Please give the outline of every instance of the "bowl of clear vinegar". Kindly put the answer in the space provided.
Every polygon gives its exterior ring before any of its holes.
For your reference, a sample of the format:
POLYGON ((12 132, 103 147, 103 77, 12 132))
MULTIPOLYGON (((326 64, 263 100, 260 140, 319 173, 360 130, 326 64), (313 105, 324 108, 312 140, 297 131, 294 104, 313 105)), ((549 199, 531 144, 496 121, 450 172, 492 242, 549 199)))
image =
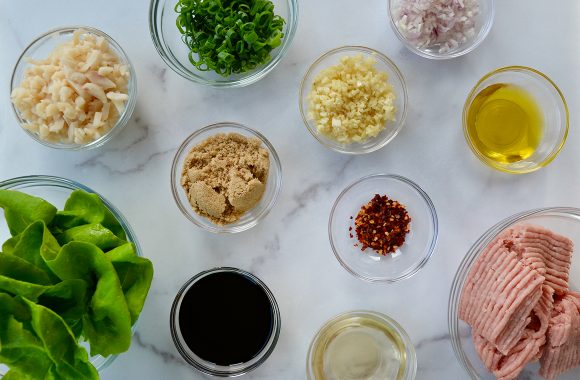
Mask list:
POLYGON ((327 322, 314 337, 309 350, 307 362, 307 380, 411 380, 415 378, 417 365, 415 350, 408 335, 398 323, 389 317, 379 313, 367 311, 355 311, 338 315, 327 322))
POLYGON ((544 74, 531 68, 520 66, 511 66, 494 70, 482 78, 471 91, 465 103, 463 114, 463 129, 468 144, 476 156, 488 166, 505 172, 518 174, 531 172, 546 166, 553 161, 564 146, 569 128, 569 114, 565 98, 555 83, 544 74))

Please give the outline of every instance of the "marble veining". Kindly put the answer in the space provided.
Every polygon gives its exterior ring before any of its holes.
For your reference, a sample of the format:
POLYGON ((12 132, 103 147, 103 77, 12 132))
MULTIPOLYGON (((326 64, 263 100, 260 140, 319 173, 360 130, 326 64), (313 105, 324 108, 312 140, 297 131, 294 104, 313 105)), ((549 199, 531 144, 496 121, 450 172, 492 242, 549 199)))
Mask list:
POLYGON ((155 279, 130 349, 102 373, 102 380, 208 379, 183 362, 172 341, 169 329, 169 313, 174 297, 184 282, 200 271, 219 266, 233 266, 253 272, 265 282, 275 295, 282 314, 282 331, 276 348, 264 365, 243 378, 250 380, 305 380, 306 353, 313 335, 330 317, 347 310, 364 309, 386 313, 402 324, 415 344, 418 360, 417 379, 464 380, 466 375, 453 354, 447 327, 447 304, 451 283, 458 265, 470 246, 487 228, 511 214, 531 208, 560 205, 580 207, 580 133, 577 128, 580 99, 580 46, 575 39, 580 33, 578 1, 508 0, 496 0, 496 21, 488 38, 471 54, 451 61, 435 62, 415 56, 401 45, 388 24, 386 0, 301 0, 298 32, 288 54, 268 76, 250 87, 234 89, 212 89, 190 83, 169 69, 158 55, 150 39, 148 23, 148 1, 138 0, 90 2, 86 0, 20 1, 0 0, 0 180, 29 174, 49 174, 75 179, 96 190, 117 206, 131 224, 146 255, 155 263, 155 279), (122 46, 134 64, 138 82, 138 101, 132 120, 114 139, 99 149, 83 152, 60 152, 41 146, 21 131, 11 111, 8 89, 14 64, 26 45, 39 34, 63 25, 90 25, 107 32, 122 46), (176 149, 188 135, 204 126, 226 120, 239 122, 262 132, 275 147, 283 166, 283 187, 277 204, 261 223, 249 231, 231 236, 208 234, 196 228, 177 208, 170 191, 170 168, 176 149), (439 214, 440 232, 437 249, 427 266, 412 278, 389 287, 364 283, 347 273, 336 260, 328 243, 327 222, 332 204, 343 188, 360 177, 375 173, 400 174, 418 183, 431 196, 439 214), (352 157, 332 152, 320 145, 305 128, 298 109, 299 82, 311 63, 326 50, 347 44, 365 45, 382 51, 400 67, 408 85, 410 107, 406 125, 392 142, 374 154, 352 157), (548 168, 525 176, 507 176, 483 166, 466 146, 461 128, 461 112, 466 95, 479 78, 497 67, 517 64, 531 66, 548 74, 560 87, 569 102, 572 123, 567 144, 558 158, 548 168))

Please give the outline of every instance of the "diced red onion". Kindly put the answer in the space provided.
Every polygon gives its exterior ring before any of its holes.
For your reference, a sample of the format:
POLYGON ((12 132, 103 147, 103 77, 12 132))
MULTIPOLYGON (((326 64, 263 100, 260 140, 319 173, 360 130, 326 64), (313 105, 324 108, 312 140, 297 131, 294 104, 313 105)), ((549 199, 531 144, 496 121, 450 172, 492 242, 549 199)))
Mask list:
POLYGON ((439 53, 445 53, 457 48, 475 36, 475 23, 476 17, 479 13, 479 0, 396 0, 392 10, 396 26, 404 37, 419 49, 429 48, 435 46, 439 47, 439 53))

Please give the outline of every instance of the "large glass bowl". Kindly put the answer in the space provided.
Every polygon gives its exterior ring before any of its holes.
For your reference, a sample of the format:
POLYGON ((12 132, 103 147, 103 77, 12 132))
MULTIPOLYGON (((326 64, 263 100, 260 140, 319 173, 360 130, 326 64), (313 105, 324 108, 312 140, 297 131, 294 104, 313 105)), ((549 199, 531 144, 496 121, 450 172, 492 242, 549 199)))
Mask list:
POLYGON ((382 174, 378 174, 361 178, 350 185, 339 195, 330 213, 328 230, 331 247, 339 263, 350 273, 356 277, 369 282, 378 283, 393 283, 411 277, 427 264, 434 251, 438 235, 438 220, 434 205, 429 197, 417 184, 402 176, 382 174), (411 219, 410 230, 406 237, 404 244, 391 254, 381 255, 368 248, 363 252, 359 246, 355 246, 358 242, 355 231, 354 221, 361 207, 370 201, 375 194, 384 195, 404 205, 411 219))
MULTIPOLYGON (((69 144, 56 142, 52 142, 41 139, 38 135, 23 128, 26 133, 36 141, 51 148, 76 151, 100 147, 111 139, 116 135, 127 125, 131 118, 135 108, 137 100, 137 81, 135 71, 127 55, 118 43, 105 33, 97 29, 86 26, 71 26, 69 27, 63 27, 51 30, 38 37, 28 45, 18 59, 11 77, 10 95, 14 89, 20 85, 25 71, 28 66, 27 58, 30 58, 38 60, 45 59, 52 50, 58 45, 70 40, 74 32, 79 29, 104 38, 108 43, 110 48, 118 55, 120 62, 128 67, 130 73, 130 77, 127 87, 129 100, 128 98, 124 109, 116 123, 109 131, 99 138, 93 141, 83 144, 69 144)), ((20 125, 23 126, 26 121, 12 102, 11 104, 15 115, 20 125)))
MULTIPOLYGON (((496 378, 486 369, 476 353, 472 342, 470 326, 460 320, 458 316, 461 293, 468 274, 478 257, 483 251, 501 232, 510 227, 521 223, 532 224, 542 226, 571 239, 576 247, 580 247, 580 209, 574 208, 544 208, 519 213, 504 220, 492 227, 479 238, 471 248, 461 263, 454 278, 450 295, 448 310, 448 321, 451 340, 456 357, 471 379, 478 380, 492 380, 496 378)), ((574 291, 580 291, 580 259, 577 252, 573 258, 570 273, 570 289, 574 291)), ((538 375, 539 365, 535 363, 527 366, 521 376, 522 379, 533 380, 543 379, 538 375)), ((558 377, 559 380, 571 380, 580 378, 580 366, 573 370, 558 377)))
MULTIPOLYGON (((35 196, 42 198, 51 203, 60 210, 62 210, 71 192, 75 190, 83 190, 87 192, 97 194, 105 205, 112 213, 122 226, 126 234, 126 239, 135 245, 137 255, 142 256, 142 252, 135 234, 125 218, 116 207, 95 191, 75 181, 59 177, 39 175, 19 177, 0 182, 0 189, 17 190, 35 196)), ((119 355, 112 355, 108 357, 98 355, 90 357, 90 361, 95 367, 100 373, 111 364, 119 355)), ((0 208, 0 241, 3 242, 9 238, 10 234, 4 218, 4 211, 0 208)), ((0 365, 0 378, 6 373, 7 369, 4 365, 0 365)), ((89 345, 84 343, 83 344, 88 351, 89 345)), ((132 328, 134 333, 136 323, 132 328)))
POLYGON ((382 148, 395 138, 404 125, 407 113, 408 99, 407 89, 403 75, 394 62, 378 51, 363 46, 344 46, 332 50, 324 54, 313 63, 305 74, 301 84, 299 96, 299 108, 305 125, 314 138, 324 146, 338 152, 348 154, 366 154, 382 148), (319 132, 309 110, 309 94, 316 76, 323 70, 339 63, 341 58, 347 56, 356 56, 361 55, 365 58, 373 58, 377 61, 375 66, 377 70, 387 73, 389 82, 392 86, 396 98, 395 102, 396 112, 394 121, 387 121, 385 128, 376 136, 363 142, 346 144, 339 143, 325 136, 319 132))
POLYGON ((173 161, 171 172, 171 187, 174 198, 179 209, 186 218, 199 227, 213 233, 235 233, 244 231, 255 226, 268 214, 278 199, 282 183, 282 169, 280 160, 273 146, 261 133, 240 124, 231 122, 222 122, 199 129, 189 136, 178 149, 173 161), (252 208, 244 213, 238 221, 224 225, 217 225, 207 218, 196 213, 190 204, 186 193, 181 184, 182 169, 186 158, 192 148, 210 137, 220 133, 237 133, 249 138, 258 138, 262 143, 262 147, 268 151, 270 163, 268 176, 264 193, 258 203, 252 208))
POLYGON ((149 29, 154 44, 161 57, 168 66, 179 75, 193 82, 214 87, 241 87, 249 85, 264 77, 275 68, 288 51, 296 32, 298 20, 298 0, 271 0, 274 5, 274 12, 282 17, 286 22, 284 26, 282 44, 270 53, 271 57, 270 61, 248 72, 224 77, 212 71, 199 71, 189 60, 189 48, 182 40, 182 36, 176 25, 177 15, 175 11, 176 0, 151 0, 149 12, 149 29))
POLYGON ((532 68, 521 66, 510 66, 497 69, 487 74, 477 83, 468 96, 463 109, 463 131, 468 144, 475 155, 485 164, 497 170, 515 174, 520 174, 532 172, 546 166, 554 160, 564 146, 569 131, 569 113, 567 104, 563 94, 553 81, 544 74, 532 68), (536 101, 543 116, 543 135, 537 148, 531 156, 523 160, 510 163, 499 163, 480 153, 470 135, 467 122, 469 109, 475 98, 481 91, 494 84, 512 84, 522 88, 530 94, 536 101))
POLYGON ((460 44, 455 48, 448 50, 444 52, 440 52, 441 44, 433 44, 426 47, 418 47, 403 34, 399 29, 397 25, 398 13, 397 9, 399 3, 404 2, 409 0, 388 0, 388 8, 390 23, 395 34, 405 47, 417 55, 427 58, 437 60, 449 59, 461 56, 469 53, 479 46, 487 36, 491 30, 493 24, 495 11, 495 0, 479 0, 480 11, 475 20, 475 35, 464 43, 460 44))

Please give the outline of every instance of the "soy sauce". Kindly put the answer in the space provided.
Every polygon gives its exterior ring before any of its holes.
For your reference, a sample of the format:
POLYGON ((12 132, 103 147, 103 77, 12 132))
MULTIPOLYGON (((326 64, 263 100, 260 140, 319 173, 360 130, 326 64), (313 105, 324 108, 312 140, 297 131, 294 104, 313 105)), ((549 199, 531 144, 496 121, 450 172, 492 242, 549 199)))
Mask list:
POLYGON ((190 350, 203 360, 222 366, 226 366, 248 362, 259 354, 268 342, 273 332, 274 313, 270 299, 262 287, 252 279, 246 275, 234 272, 218 272, 206 275, 197 281, 188 289, 183 297, 179 312, 179 327, 183 338, 190 350))

